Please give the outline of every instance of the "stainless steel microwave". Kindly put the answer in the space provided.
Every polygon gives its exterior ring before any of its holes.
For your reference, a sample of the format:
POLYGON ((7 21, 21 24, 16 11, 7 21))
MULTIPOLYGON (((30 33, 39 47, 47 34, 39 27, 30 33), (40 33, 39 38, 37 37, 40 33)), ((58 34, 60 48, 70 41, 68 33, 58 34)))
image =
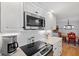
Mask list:
POLYGON ((28 12, 24 12, 24 29, 26 30, 27 29, 31 29, 33 30, 36 29, 34 30, 39 29, 44 29, 45 25, 45 18, 36 14, 35 14, 28 12))

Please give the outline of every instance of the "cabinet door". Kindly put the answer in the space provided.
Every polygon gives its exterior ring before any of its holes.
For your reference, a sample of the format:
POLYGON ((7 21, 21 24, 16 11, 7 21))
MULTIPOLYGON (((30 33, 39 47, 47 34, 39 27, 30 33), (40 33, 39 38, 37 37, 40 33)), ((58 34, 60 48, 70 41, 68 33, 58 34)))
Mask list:
POLYGON ((36 14, 44 17, 44 9, 40 7, 39 8, 37 4, 36 3, 34 8, 36 9, 35 12, 38 12, 36 14))
POLYGON ((24 2, 23 4, 24 10, 25 12, 29 12, 34 13, 36 8, 34 10, 34 6, 33 6, 32 2, 24 2))
POLYGON ((59 50, 57 49, 55 50, 54 51, 53 56, 60 56, 61 55, 59 50))
POLYGON ((23 3, 17 2, 2 2, 1 5, 1 31, 4 32, 16 32, 20 30, 21 28, 22 30, 23 22, 23 3))
POLYGON ((59 41, 53 45, 53 51, 54 51, 53 55, 56 56, 60 56, 62 52, 62 41, 59 41))
POLYGON ((47 56, 53 56, 53 51, 52 51, 50 52, 49 52, 47 56))
POLYGON ((53 51, 54 51, 53 55, 55 56, 59 56, 60 54, 60 47, 59 46, 55 46, 53 51))
POLYGON ((38 3, 30 2, 24 2, 24 11, 34 13, 32 14, 36 14, 42 16, 43 16, 43 12, 44 10, 40 7, 36 4, 38 3))

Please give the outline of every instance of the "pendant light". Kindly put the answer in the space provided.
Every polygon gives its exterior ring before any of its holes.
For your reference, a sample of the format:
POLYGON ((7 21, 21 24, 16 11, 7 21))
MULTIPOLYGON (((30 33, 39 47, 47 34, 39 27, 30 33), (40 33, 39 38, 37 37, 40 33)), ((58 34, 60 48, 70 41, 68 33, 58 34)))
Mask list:
POLYGON ((67 24, 67 25, 64 26, 64 29, 69 30, 73 29, 74 27, 74 26, 69 24, 69 18, 67 24))

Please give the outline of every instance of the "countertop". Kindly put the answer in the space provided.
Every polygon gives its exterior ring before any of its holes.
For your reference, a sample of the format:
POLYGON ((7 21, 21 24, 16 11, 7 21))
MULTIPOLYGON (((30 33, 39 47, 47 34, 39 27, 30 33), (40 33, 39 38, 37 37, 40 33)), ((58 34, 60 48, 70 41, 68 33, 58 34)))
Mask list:
MULTIPOLYGON (((57 42, 62 40, 62 38, 58 37, 49 37, 48 39, 43 41, 44 42, 45 42, 52 45, 56 43, 57 43, 57 42)), ((11 56, 26 56, 26 54, 19 48, 18 48, 16 53, 11 56)), ((44 39, 46 38, 41 38, 44 39)))
MULTIPOLYGON (((51 37, 47 39, 47 41, 45 38, 41 38, 46 40, 43 41, 44 42, 45 42, 49 44, 53 44, 52 45, 56 43, 61 40, 63 39, 59 37, 51 37)), ((20 49, 22 48, 17 48, 17 49, 16 53, 15 53, 10 56, 28 56, 20 49)))
POLYGON ((45 40, 45 38, 42 38, 43 42, 45 42, 52 45, 58 42, 58 41, 62 41, 62 38, 58 37, 49 37, 49 38, 45 40))
POLYGON ((18 47, 16 53, 15 53, 10 56, 28 56, 19 48, 18 47))
POLYGON ((18 35, 20 33, 0 33, 0 36, 7 36, 18 35))
MULTIPOLYGON (((28 56, 19 48, 17 48, 16 52, 10 55, 11 56, 28 56)), ((0 56, 2 56, 1 53, 0 56)))

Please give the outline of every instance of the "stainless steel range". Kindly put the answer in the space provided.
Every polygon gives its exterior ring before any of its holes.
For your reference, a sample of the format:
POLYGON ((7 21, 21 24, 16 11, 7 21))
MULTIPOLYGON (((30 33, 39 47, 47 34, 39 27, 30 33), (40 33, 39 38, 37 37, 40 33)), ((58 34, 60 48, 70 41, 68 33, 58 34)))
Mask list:
MULTIPOLYGON (((45 56, 49 54, 49 52, 53 51, 52 50, 52 46, 50 45, 46 45, 48 46, 45 46, 39 51, 32 56, 45 56)), ((52 55, 53 55, 53 54, 52 53, 52 55)))
MULTIPOLYGON (((51 50, 52 52, 53 47, 49 44, 45 44, 47 43, 40 41, 38 41, 36 42, 22 46, 20 47, 27 56, 43 56, 47 55, 51 50)), ((52 53, 52 55, 53 55, 53 54, 52 53)))

